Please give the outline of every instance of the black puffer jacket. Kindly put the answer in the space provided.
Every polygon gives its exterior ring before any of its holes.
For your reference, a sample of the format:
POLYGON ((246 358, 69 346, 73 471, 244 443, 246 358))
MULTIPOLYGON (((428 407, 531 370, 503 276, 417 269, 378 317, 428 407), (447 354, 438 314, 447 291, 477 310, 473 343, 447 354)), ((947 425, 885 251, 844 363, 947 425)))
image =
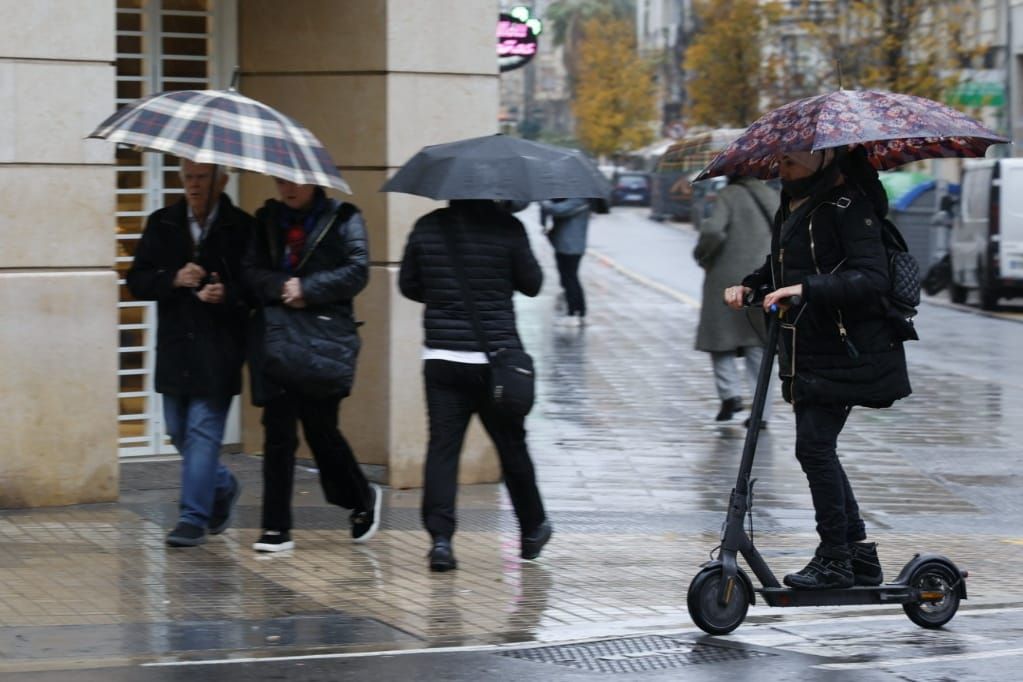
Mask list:
POLYGON ((487 201, 453 201, 449 207, 431 212, 417 221, 408 239, 400 269, 399 284, 403 296, 425 304, 424 318, 425 344, 430 348, 460 351, 481 351, 463 302, 463 298, 443 230, 453 230, 477 309, 491 350, 522 347, 517 331, 512 296, 515 291, 534 297, 542 286, 542 272, 532 252, 522 222, 487 201))
POLYGON ((151 213, 135 253, 133 263, 126 276, 127 286, 136 299, 157 301, 158 319, 155 388, 158 393, 188 396, 229 396, 239 394, 241 385, 241 367, 244 357, 244 331, 247 308, 242 290, 240 261, 253 226, 253 218, 234 206, 226 195, 221 195, 217 218, 197 250, 190 232, 185 200, 151 213), (195 294, 195 289, 172 286, 177 272, 189 262, 196 262, 211 274, 215 272, 225 286, 225 302, 220 304, 203 303, 195 294))
POLYGON ((263 307, 280 305, 284 283, 294 275, 300 278, 305 302, 311 310, 323 309, 335 317, 352 319, 351 334, 357 334, 353 313, 352 300, 368 283, 369 263, 366 228, 361 212, 353 204, 330 201, 308 236, 298 269, 293 275, 285 271, 283 258, 285 235, 280 226, 280 216, 284 206, 277 200, 268 200, 256 214, 256 228, 243 262, 244 281, 257 306, 249 325, 249 360, 253 404, 263 405, 283 390, 267 379, 263 371, 263 307))
POLYGON ((868 200, 858 192, 841 185, 797 208, 791 215, 784 205, 776 217, 773 229, 771 253, 764 265, 742 281, 745 286, 770 290, 802 283, 804 304, 786 314, 786 320, 796 328, 783 328, 779 360, 785 398, 835 404, 886 407, 911 393, 903 347, 887 319, 880 298, 889 288, 887 258, 881 239, 881 223, 868 200))

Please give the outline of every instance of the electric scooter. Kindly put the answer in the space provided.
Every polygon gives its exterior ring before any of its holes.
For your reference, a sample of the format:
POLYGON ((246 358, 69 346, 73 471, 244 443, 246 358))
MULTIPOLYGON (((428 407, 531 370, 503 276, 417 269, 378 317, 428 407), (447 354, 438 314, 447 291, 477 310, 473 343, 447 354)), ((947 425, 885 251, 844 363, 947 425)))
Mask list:
MULTIPOLYGON (((957 568, 951 560, 941 555, 918 553, 911 558, 893 582, 881 585, 817 590, 794 590, 781 585, 753 544, 752 535, 752 511, 754 479, 750 478, 768 386, 773 368, 783 311, 773 308, 770 315, 767 341, 755 391, 736 484, 732 491, 717 558, 703 565, 690 584, 687 597, 688 611, 695 624, 710 635, 723 635, 731 632, 743 622, 749 606, 755 603, 755 595, 759 593, 767 605, 777 607, 900 604, 911 621, 924 628, 940 628, 955 616, 960 601, 967 598, 965 580, 969 574, 957 568), (740 553, 763 587, 756 588, 736 561, 740 553), (749 515, 751 534, 747 534, 743 524, 749 515)), ((792 297, 789 304, 799 305, 799 297, 792 297)))

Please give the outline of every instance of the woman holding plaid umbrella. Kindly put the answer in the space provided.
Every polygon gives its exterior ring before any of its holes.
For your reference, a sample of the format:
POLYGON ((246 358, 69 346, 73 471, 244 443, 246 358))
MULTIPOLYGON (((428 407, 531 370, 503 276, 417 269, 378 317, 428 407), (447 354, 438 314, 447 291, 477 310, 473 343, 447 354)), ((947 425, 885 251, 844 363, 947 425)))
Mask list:
POLYGON ((268 375, 262 339, 267 309, 280 306, 350 321, 347 334, 357 336, 351 301, 368 282, 368 257, 366 228, 360 211, 352 204, 329 199, 321 187, 276 179, 279 199, 269 199, 256 214, 256 229, 243 262, 244 279, 260 306, 260 315, 253 319, 249 357, 253 403, 264 408, 262 421, 264 428, 262 534, 252 547, 259 552, 277 552, 293 548, 291 502, 299 420, 318 468, 321 485, 328 503, 352 510, 350 519, 353 542, 369 541, 379 528, 382 499, 381 488, 368 482, 338 426, 340 403, 348 394, 357 354, 350 355, 346 382, 325 394, 311 392, 305 385, 268 375))

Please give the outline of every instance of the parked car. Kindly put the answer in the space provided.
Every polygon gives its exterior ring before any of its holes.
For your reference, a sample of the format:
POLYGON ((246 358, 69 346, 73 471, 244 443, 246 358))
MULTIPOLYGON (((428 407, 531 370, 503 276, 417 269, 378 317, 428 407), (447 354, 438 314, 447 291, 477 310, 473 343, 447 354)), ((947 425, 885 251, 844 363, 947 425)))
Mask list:
POLYGON ((699 229, 700 221, 710 215, 715 201, 719 192, 727 185, 727 177, 717 176, 692 184, 693 189, 691 202, 690 221, 695 229, 699 229))
POLYGON ((952 228, 949 247, 951 274, 949 292, 952 302, 964 303, 970 290, 977 289, 982 309, 993 309, 1000 298, 1023 295, 1023 158, 966 160, 963 165, 959 210, 952 228))
POLYGON ((611 205, 626 205, 649 206, 651 198, 651 185, 649 173, 637 171, 629 171, 616 174, 612 183, 611 205))

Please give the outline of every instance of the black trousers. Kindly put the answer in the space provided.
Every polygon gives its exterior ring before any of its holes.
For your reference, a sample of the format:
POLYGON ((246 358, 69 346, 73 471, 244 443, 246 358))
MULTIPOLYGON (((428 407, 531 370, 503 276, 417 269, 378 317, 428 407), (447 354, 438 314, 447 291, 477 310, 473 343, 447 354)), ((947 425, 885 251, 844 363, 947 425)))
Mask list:
POLYGON ((269 530, 289 530, 293 527, 291 505, 293 490, 295 455, 298 445, 297 422, 301 421, 304 435, 318 468, 321 487, 328 502, 347 509, 367 509, 371 495, 368 482, 338 426, 340 398, 312 399, 297 394, 287 393, 272 400, 265 406, 262 419, 265 435, 264 445, 262 527, 269 530))
POLYGON ((576 315, 585 316, 586 312, 585 296, 578 275, 582 254, 573 254, 555 253, 559 275, 560 283, 565 293, 566 302, 569 315, 576 315))
POLYGON ((817 530, 822 545, 826 548, 837 548, 841 553, 849 543, 865 539, 865 525, 860 515, 859 508, 845 472, 836 452, 837 439, 847 419, 849 412, 849 407, 801 403, 795 405, 796 431, 796 456, 808 480, 815 511, 817 530))
POLYGON ((478 414, 484 427, 497 449, 506 486, 523 536, 532 534, 546 517, 536 482, 534 469, 525 441, 524 418, 513 418, 498 412, 489 404, 487 393, 489 366, 485 364, 469 364, 437 360, 425 360, 424 373, 429 424, 429 441, 425 467, 422 515, 424 526, 433 538, 451 538, 456 528, 456 515, 455 511, 459 460, 466 430, 473 413, 478 414))

